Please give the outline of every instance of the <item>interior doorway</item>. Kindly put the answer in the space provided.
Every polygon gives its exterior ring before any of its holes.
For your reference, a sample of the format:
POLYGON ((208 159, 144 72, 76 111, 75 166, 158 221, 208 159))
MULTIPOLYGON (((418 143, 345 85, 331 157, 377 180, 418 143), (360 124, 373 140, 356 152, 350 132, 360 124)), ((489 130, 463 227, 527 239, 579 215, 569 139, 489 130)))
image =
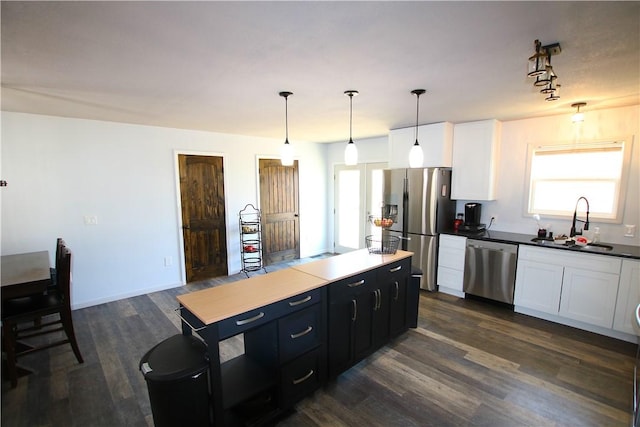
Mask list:
POLYGON ((372 225, 369 219, 370 215, 377 216, 381 215, 382 199, 382 170, 386 168, 387 163, 369 163, 352 166, 336 165, 334 171, 334 253, 344 253, 365 247, 365 236, 381 234, 381 229, 372 225))
POLYGON ((228 274, 227 255, 223 158, 215 156, 178 154, 179 175, 186 277, 187 282, 203 280, 228 274))
POLYGON ((295 159, 293 166, 282 166, 280 159, 259 159, 260 205, 263 225, 262 230, 263 258, 265 266, 287 260, 300 259, 299 203, 299 192, 298 161, 295 159))

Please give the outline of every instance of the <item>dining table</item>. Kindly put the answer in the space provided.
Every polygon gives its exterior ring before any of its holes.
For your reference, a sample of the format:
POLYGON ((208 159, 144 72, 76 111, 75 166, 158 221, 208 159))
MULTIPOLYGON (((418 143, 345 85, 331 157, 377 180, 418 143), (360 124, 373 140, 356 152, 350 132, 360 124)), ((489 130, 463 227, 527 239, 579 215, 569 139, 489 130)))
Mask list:
POLYGON ((45 250, 33 252, 8 255, 2 255, 0 265, 0 293, 3 304, 8 299, 22 297, 44 292, 47 287, 51 282, 51 276, 49 256, 49 252, 45 250))

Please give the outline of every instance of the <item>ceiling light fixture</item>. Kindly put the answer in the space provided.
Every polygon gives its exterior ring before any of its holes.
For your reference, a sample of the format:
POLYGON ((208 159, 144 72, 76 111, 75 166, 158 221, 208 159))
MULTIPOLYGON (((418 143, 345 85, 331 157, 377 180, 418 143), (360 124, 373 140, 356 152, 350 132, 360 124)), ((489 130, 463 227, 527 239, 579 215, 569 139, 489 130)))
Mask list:
POLYGON ((279 92, 279 95, 285 98, 285 127, 286 131, 284 144, 281 147, 281 164, 284 166, 292 166, 294 163, 294 156, 293 149, 292 145, 288 142, 288 97, 294 94, 287 91, 279 92))
POLYGON ((580 110, 581 107, 584 107, 588 104, 585 102, 579 102, 571 104, 571 108, 572 107, 576 108, 576 112, 572 115, 572 122, 576 123, 585 121, 584 120, 584 115, 580 110))
POLYGON ((349 141, 345 149, 344 158, 346 165, 356 165, 358 160, 358 154, 357 149, 352 139, 352 104, 353 96, 360 94, 355 90, 348 90, 343 93, 350 98, 350 136, 349 141))
POLYGON ((559 84, 557 84, 557 77, 551 64, 551 56, 561 54, 561 48, 559 43, 555 43, 543 46, 538 39, 534 41, 535 53, 528 59, 528 77, 535 77, 534 86, 543 88, 539 92, 549 96, 544 99, 547 101, 554 101, 560 98, 558 92, 559 84))
POLYGON ((416 89, 410 92, 416 96, 416 115, 415 138, 415 142, 410 151, 409 156, 409 164, 411 168, 417 168, 423 166, 424 156, 423 150, 418 141, 419 117, 419 97, 426 92, 424 89, 416 89))

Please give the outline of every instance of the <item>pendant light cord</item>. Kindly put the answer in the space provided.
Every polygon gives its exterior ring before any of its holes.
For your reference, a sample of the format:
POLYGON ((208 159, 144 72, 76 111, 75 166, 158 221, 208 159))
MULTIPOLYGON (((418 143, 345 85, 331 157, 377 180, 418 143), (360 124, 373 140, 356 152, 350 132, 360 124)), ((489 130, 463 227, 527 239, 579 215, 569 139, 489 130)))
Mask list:
POLYGON ((285 143, 288 143, 288 96, 285 96, 285 128, 286 130, 285 143))
POLYGON ((350 101, 350 138, 349 143, 353 143, 352 138, 352 107, 353 93, 349 93, 350 101))
POLYGON ((417 106, 416 107, 416 123, 415 140, 415 144, 418 144, 418 139, 419 125, 418 127, 419 119, 419 98, 420 94, 418 93, 416 93, 417 106))

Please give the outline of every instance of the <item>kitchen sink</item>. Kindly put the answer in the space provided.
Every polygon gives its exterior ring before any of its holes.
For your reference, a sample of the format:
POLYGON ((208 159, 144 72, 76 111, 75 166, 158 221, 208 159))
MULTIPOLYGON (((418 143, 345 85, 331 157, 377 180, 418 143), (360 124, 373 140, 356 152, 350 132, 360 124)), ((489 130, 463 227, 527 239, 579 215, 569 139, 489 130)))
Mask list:
POLYGON ((562 244, 558 243, 554 243, 553 239, 543 238, 534 238, 530 240, 540 245, 552 245, 571 248, 571 249, 588 252, 609 252, 613 250, 613 247, 609 245, 596 243, 591 243, 583 246, 575 244, 573 241, 566 242, 562 244))
POLYGON ((580 250, 588 251, 593 252, 607 252, 612 251, 613 247, 608 245, 592 243, 593 244, 588 244, 584 246, 579 246, 580 250))

